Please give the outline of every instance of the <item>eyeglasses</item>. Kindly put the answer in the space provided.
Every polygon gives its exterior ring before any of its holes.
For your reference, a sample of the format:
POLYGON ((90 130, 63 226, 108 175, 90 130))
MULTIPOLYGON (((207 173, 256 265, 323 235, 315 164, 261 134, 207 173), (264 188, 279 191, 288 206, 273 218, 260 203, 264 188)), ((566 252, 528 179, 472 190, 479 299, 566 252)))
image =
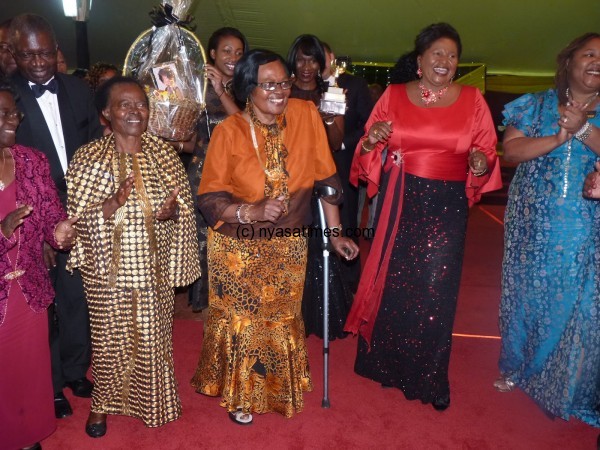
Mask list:
POLYGON ((290 79, 279 82, 269 82, 257 83, 257 86, 266 91, 273 91, 279 86, 281 89, 286 90, 290 89, 294 81, 290 79))
POLYGON ((0 119, 18 119, 19 122, 23 119, 24 115, 21 111, 17 110, 8 111, 4 110, 0 110, 0 119))
POLYGON ((36 58, 34 57, 39 57, 47 61, 51 60, 56 57, 57 53, 56 49, 52 51, 28 52, 14 52, 14 57, 15 57, 23 61, 30 61, 36 58))

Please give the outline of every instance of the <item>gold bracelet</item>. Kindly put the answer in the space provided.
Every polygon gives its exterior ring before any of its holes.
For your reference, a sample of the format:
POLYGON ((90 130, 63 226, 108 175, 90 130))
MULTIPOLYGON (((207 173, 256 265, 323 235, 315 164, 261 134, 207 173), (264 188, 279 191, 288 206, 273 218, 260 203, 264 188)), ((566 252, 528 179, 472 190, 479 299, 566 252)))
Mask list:
POLYGON ((374 150, 375 146, 373 148, 369 149, 365 146, 365 141, 368 141, 366 140, 367 139, 363 140, 361 144, 361 148, 366 152, 364 153, 368 153, 374 150))
POLYGON ((245 204, 246 208, 244 210, 244 215, 243 213, 244 220, 243 224, 255 224, 256 222, 256 220, 254 220, 254 221, 250 219, 249 213, 250 209, 254 206, 251 204, 245 204))

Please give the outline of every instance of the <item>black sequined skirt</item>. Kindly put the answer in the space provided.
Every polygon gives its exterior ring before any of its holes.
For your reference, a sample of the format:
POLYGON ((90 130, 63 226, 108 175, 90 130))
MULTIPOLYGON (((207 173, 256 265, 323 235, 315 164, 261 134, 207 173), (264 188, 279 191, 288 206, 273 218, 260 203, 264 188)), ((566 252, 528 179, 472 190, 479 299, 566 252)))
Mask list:
POLYGON ((355 368, 356 373, 381 383, 401 389, 408 399, 420 399, 424 403, 430 403, 449 394, 448 369, 451 346, 451 338, 462 268, 468 209, 464 182, 452 182, 426 179, 406 174, 402 215, 397 235, 393 243, 393 250, 379 311, 374 326, 370 351, 364 339, 360 337, 355 368))

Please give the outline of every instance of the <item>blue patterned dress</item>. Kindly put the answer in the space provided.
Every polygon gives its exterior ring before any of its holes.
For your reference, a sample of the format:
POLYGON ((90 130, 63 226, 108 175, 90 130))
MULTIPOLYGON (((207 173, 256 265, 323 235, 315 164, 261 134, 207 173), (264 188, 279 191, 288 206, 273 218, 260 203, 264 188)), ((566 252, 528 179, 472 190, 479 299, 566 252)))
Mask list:
MULTIPOLYGON (((510 187, 505 217, 505 243, 502 276, 502 295, 499 321, 502 343, 499 365, 501 372, 509 377, 547 412, 567 420, 572 416, 592 425, 600 427, 600 322, 599 280, 600 256, 600 206, 597 201, 584 199, 581 193, 584 180, 598 158, 592 151, 576 139, 572 139, 570 145, 566 142, 549 153, 519 165, 510 187)), ((515 127, 529 137, 540 137, 556 134, 559 130, 558 98, 555 89, 544 92, 525 95, 506 105, 504 125, 515 127)), ((600 115, 597 108, 595 117, 589 120, 596 126, 600 126, 600 115)))

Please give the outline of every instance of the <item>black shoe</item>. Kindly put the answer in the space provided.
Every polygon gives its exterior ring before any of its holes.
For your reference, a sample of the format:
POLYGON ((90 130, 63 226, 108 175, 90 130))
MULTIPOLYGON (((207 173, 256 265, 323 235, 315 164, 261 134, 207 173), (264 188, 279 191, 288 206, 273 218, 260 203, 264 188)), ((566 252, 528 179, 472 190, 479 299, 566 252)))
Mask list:
POLYGON ((445 395, 447 396, 437 397, 432 403, 433 408, 438 411, 443 411, 447 409, 449 407, 450 403, 450 399, 449 395, 445 395))
POLYGON ((54 401, 55 417, 58 419, 64 418, 72 415, 73 413, 72 409, 68 401, 62 392, 54 394, 54 401))
POLYGON ((101 421, 93 423, 86 423, 85 431, 87 435, 93 438, 97 438, 101 437, 105 435, 107 430, 106 419, 106 414, 90 413, 88 420, 92 419, 92 416, 96 416, 96 420, 99 417, 101 421))
POLYGON ((75 396, 80 397, 86 398, 90 398, 92 393, 93 388, 93 384, 86 378, 84 377, 77 380, 71 381, 66 382, 66 386, 70 388, 75 396))
POLYGON ((38 442, 33 445, 29 447, 24 447, 20 450, 42 450, 42 447, 40 443, 38 442))

